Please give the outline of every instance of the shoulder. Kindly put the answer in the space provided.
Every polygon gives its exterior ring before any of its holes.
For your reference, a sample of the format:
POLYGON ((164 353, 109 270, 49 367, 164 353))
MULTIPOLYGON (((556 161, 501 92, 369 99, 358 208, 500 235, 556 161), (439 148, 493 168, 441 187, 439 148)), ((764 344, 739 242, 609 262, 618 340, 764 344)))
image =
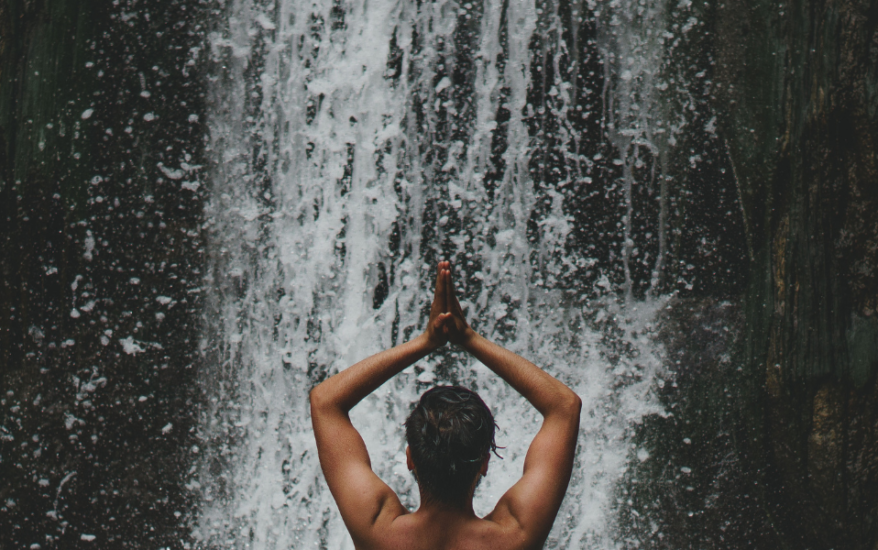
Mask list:
MULTIPOLYGON (((523 550, 542 547, 542 540, 537 540, 533 535, 512 512, 508 506, 501 502, 491 513, 486 516, 483 521, 486 525, 485 532, 491 539, 501 543, 503 548, 523 550)), ((498 548, 502 546, 490 545, 489 548, 498 548)))
POLYGON ((372 510, 362 509, 349 513, 347 518, 343 513, 343 519, 357 549, 395 548, 393 544, 389 545, 401 524, 396 520, 409 515, 409 511, 402 505, 398 497, 390 488, 386 487, 377 494, 377 507, 372 510))
POLYGON ((351 532, 357 550, 428 550, 432 547, 424 543, 431 539, 424 531, 423 527, 415 518, 413 514, 401 506, 397 509, 391 506, 385 506, 373 523, 367 533, 362 533, 363 536, 357 537, 351 532))

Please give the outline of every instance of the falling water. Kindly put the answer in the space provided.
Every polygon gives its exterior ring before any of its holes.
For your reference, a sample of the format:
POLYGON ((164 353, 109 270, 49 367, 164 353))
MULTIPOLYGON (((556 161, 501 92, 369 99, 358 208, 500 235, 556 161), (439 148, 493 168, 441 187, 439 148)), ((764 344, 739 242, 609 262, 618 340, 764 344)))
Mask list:
MULTIPOLYGON (((475 329, 535 362, 579 392, 584 401, 578 454, 570 489, 546 546, 550 548, 613 548, 618 482, 629 461, 647 457, 630 442, 631 428, 645 415, 660 412, 650 390, 661 367, 661 349, 652 338, 665 243, 664 152, 673 139, 672 114, 660 109, 663 0, 563 3, 499 0, 481 2, 236 0, 229 3, 211 40, 213 59, 211 137, 212 198, 208 207, 212 285, 203 348, 211 368, 204 382, 208 405, 201 424, 201 466, 190 483, 201 499, 195 535, 205 548, 353 548, 319 469, 308 410, 307 391, 325 377, 421 331, 428 313, 435 262, 446 257, 456 266, 462 302, 475 329), (642 188, 655 194, 654 207, 638 209, 633 193, 642 188)), ((462 383, 477 389, 496 413, 504 460, 495 460, 475 499, 476 512, 484 515, 520 475, 527 444, 540 425, 537 412, 487 369, 450 348, 412 366, 359 404, 351 416, 367 443, 374 468, 412 510, 419 504, 416 486, 405 467, 402 422, 420 393, 435 383, 462 383)))

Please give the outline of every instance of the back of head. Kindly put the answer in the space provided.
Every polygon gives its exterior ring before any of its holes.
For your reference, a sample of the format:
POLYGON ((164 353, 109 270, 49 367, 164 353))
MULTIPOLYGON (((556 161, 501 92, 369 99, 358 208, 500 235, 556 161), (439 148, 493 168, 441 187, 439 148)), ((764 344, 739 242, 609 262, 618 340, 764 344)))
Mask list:
POLYGON ((494 439, 496 425, 489 409, 477 394, 465 388, 456 386, 439 386, 425 392, 406 421, 406 437, 421 488, 432 498, 450 504, 461 504, 465 502, 474 481, 489 453, 496 450, 494 439))

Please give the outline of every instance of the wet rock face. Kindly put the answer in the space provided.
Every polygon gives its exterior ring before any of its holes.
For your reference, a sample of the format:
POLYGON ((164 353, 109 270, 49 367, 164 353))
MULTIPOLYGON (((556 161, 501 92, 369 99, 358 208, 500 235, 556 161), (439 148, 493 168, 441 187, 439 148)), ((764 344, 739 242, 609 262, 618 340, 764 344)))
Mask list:
POLYGON ((0 548, 162 547, 187 536, 179 527, 190 510, 183 485, 190 458, 192 415, 196 396, 195 371, 202 238, 200 233, 203 96, 198 79, 203 13, 188 2, 73 2, 50 0, 43 2, 0 2, 0 271, 0 480, 0 548))
MULTIPOLYGON (((665 543, 640 531, 639 538, 661 548, 669 540, 717 544, 760 542, 794 548, 872 548, 878 540, 874 519, 878 505, 878 354, 878 320, 874 303, 878 294, 878 189, 875 185, 878 121, 875 99, 878 8, 867 2, 771 3, 751 0, 719 3, 704 13, 715 25, 709 44, 716 62, 711 103, 737 179, 750 258, 749 287, 740 299, 744 322, 732 348, 734 362, 742 371, 691 370, 671 361, 671 374, 681 380, 665 397, 674 414, 670 419, 652 419, 641 434, 673 435, 691 423, 701 438, 730 439, 723 456, 708 451, 680 457, 681 450, 656 451, 670 465, 689 460, 686 468, 716 471, 716 492, 708 492, 698 506, 688 505, 685 489, 668 505, 675 512, 658 514, 665 532, 665 543), (729 390, 734 399, 703 399, 704 391, 721 386, 729 390), (693 516, 678 515, 682 506, 690 506, 693 516), (686 407, 695 399, 700 407, 686 407)), ((669 352, 692 347, 685 354, 689 358, 706 354, 711 342, 678 343, 689 334, 684 331, 668 340, 669 352)), ((668 327, 688 326, 703 314, 677 312, 668 327)), ((696 494, 708 486, 692 483, 696 494)))
POLYGON ((872 547, 877 541, 872 519, 878 503, 876 468, 876 380, 878 335, 874 304, 877 294, 878 190, 875 186, 877 121, 874 105, 877 9, 866 2, 816 2, 782 4, 775 8, 766 3, 746 2, 739 6, 726 5, 727 23, 717 37, 717 47, 726 68, 721 99, 729 103, 722 125, 734 155, 740 159, 738 170, 755 256, 751 271, 751 286, 745 298, 748 324, 743 359, 752 376, 765 382, 760 404, 762 429, 751 448, 753 468, 766 473, 759 478, 766 487, 766 508, 774 515, 774 526, 784 538, 806 547, 872 547), (758 128, 759 139, 747 135, 750 128, 758 128))
POLYGON ((703 296, 699 302, 682 293, 664 320, 670 378, 659 392, 671 415, 647 420, 637 433, 641 451, 623 486, 622 533, 648 548, 712 547, 873 548, 878 541, 875 519, 878 508, 878 316, 878 193, 876 165, 878 130, 878 8, 870 2, 769 2, 745 0, 703 4, 698 15, 711 25, 701 43, 714 61, 709 98, 738 188, 749 260, 746 291, 703 296), (715 339, 712 318, 731 331, 715 339), (719 306, 726 299, 732 306, 725 314, 719 306))
POLYGON ((878 201, 876 161, 878 130, 875 106, 876 62, 878 11, 867 2, 811 2, 793 5, 758 2, 726 2, 717 9, 718 31, 715 42, 718 64, 715 106, 735 164, 742 195, 749 241, 754 249, 753 296, 765 302, 765 309, 758 313, 773 330, 771 358, 779 359, 783 379, 805 380, 827 374, 849 377, 849 346, 857 347, 848 334, 862 319, 873 318, 878 287, 878 201))

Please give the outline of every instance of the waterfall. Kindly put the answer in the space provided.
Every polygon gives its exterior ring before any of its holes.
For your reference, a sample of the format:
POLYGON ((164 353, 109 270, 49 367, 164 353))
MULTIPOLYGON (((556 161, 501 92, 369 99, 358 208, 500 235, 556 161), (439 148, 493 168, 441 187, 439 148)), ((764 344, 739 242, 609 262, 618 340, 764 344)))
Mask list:
MULTIPOLYGON (((647 460, 648 452, 630 443, 631 427, 647 414, 662 413, 650 391, 661 368, 661 348, 653 339, 655 316, 664 303, 657 290, 665 244, 666 203, 655 183, 665 177, 661 157, 669 144, 671 115, 660 108, 663 0, 563 3, 502 0, 476 2, 379 0, 230 0, 210 41, 213 59, 210 126, 211 198, 207 207, 210 265, 204 342, 206 406, 200 426, 200 464, 189 485, 200 501, 194 533, 203 548, 353 548, 319 468, 308 412, 308 392, 317 382, 369 355, 404 341, 425 327, 436 261, 448 258, 455 266, 462 305, 476 330, 538 364, 573 388, 584 399, 579 447, 571 485, 546 547, 551 548, 606 548, 615 546, 614 509, 622 499, 617 483, 629 460, 647 460), (657 199, 640 209, 635 194, 646 188, 657 199)), ((366 441, 375 470, 412 510, 418 505, 417 488, 405 466, 402 422, 420 393, 437 383, 461 383, 478 391, 496 414, 504 460, 494 459, 474 501, 476 513, 485 514, 520 475, 527 446, 539 426, 539 414, 490 371, 450 347, 407 369, 357 406, 350 416, 366 441)))

